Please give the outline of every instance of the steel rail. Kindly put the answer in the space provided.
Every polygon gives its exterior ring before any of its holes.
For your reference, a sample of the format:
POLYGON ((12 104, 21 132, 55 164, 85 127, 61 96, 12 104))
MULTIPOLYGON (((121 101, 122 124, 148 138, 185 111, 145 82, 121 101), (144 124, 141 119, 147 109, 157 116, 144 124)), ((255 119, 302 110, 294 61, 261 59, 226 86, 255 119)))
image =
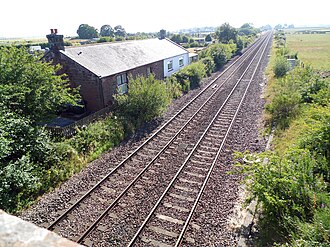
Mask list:
POLYGON ((200 138, 185 160, 169 184, 148 215, 127 246, 128 247, 132 246, 135 242, 140 234, 147 224, 154 213, 161 203, 164 198, 172 187, 172 186, 190 159, 193 154, 196 150, 202 140, 222 110, 225 105, 228 101, 240 82, 247 71, 250 67, 255 58, 258 54, 258 52, 257 52, 241 76, 221 107, 219 109, 208 126, 205 130, 200 138))
POLYGON ((183 239, 183 237, 186 231, 198 204, 206 186, 208 182, 215 165, 219 157, 225 142, 235 120, 242 105, 253 79, 260 64, 266 49, 268 45, 268 43, 271 37, 271 34, 270 34, 261 55, 259 59, 256 67, 252 75, 247 87, 241 100, 236 111, 232 120, 222 141, 217 153, 213 161, 209 171, 205 179, 197 197, 194 203, 187 219, 186 220, 175 245, 175 247, 178 247, 181 243, 183 239))
MULTIPOLYGON (((48 226, 47 229, 51 230, 68 214, 77 207, 77 205, 85 199, 105 181, 121 167, 129 160, 140 150, 148 143, 161 131, 167 126, 180 114, 186 109, 200 96, 208 89, 225 73, 231 68, 239 62, 238 67, 242 65, 243 63, 248 57, 258 46, 264 39, 259 39, 251 48, 243 54, 246 55, 239 58, 230 65, 214 79, 200 92, 173 116, 159 129, 154 133, 144 142, 131 153, 106 175, 72 205, 67 209, 48 226)), ((220 88, 218 87, 217 91, 220 88)))
POLYGON ((90 226, 76 241, 78 243, 82 243, 82 242, 93 230, 97 225, 108 213, 118 202, 127 192, 136 182, 149 168, 157 159, 172 143, 175 139, 184 129, 191 121, 203 108, 213 97, 220 89, 222 85, 228 81, 229 79, 237 70, 248 57, 246 57, 242 62, 237 69, 232 72, 231 73, 221 84, 198 109, 184 124, 176 133, 165 145, 154 157, 127 186, 112 202, 103 212, 90 226))

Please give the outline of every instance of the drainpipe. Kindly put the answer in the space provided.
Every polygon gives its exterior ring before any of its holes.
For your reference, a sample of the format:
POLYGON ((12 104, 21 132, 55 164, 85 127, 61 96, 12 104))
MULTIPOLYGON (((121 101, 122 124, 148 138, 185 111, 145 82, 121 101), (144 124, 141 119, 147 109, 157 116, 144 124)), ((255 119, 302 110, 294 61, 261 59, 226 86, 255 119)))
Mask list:
POLYGON ((101 100, 102 108, 105 108, 104 96, 103 83, 102 78, 103 77, 99 76, 99 84, 100 96, 101 100))

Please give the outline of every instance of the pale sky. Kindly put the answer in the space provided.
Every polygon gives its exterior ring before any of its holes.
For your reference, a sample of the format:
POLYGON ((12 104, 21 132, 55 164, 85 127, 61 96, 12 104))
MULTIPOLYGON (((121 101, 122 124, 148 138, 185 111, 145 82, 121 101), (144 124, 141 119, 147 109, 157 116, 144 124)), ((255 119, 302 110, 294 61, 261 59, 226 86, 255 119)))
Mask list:
POLYGON ((273 1, 261 0, 167 0, 160 1, 154 0, 57 0, 50 1, 40 0, 3 0, 0 5, 0 37, 43 37, 50 32, 50 28, 57 28, 60 34, 67 36, 77 36, 76 31, 80 24, 88 24, 100 30, 102 25, 107 24, 111 26, 122 25, 127 32, 156 32, 162 29, 173 31, 186 28, 209 26, 217 27, 226 22, 235 27, 239 27, 245 23, 251 23, 256 27, 268 24, 273 26, 277 24, 293 24, 297 26, 309 26, 330 25, 330 0, 277 0, 273 1))

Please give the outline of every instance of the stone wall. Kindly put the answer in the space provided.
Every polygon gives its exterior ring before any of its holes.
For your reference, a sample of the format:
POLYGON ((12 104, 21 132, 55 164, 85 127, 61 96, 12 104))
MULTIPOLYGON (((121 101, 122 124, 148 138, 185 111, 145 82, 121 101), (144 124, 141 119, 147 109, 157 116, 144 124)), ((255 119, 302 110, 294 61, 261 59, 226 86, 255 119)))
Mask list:
POLYGON ((17 217, 6 214, 4 211, 0 210, 0 247, 14 246, 17 247, 34 247, 38 246, 57 247, 83 247, 76 243, 61 237, 54 233, 42 228, 40 228, 33 224, 25 221, 17 217))

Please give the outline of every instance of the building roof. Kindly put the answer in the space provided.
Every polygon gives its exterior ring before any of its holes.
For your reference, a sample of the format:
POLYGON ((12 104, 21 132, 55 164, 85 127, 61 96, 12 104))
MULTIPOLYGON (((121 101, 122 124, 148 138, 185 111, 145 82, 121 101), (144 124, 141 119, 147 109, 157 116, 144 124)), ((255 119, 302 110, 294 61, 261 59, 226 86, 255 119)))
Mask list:
POLYGON ((83 46, 73 47, 66 47, 65 51, 60 52, 100 77, 105 77, 138 67, 156 62, 165 59, 188 53, 187 50, 167 39, 157 39, 136 40, 130 41, 83 46))

